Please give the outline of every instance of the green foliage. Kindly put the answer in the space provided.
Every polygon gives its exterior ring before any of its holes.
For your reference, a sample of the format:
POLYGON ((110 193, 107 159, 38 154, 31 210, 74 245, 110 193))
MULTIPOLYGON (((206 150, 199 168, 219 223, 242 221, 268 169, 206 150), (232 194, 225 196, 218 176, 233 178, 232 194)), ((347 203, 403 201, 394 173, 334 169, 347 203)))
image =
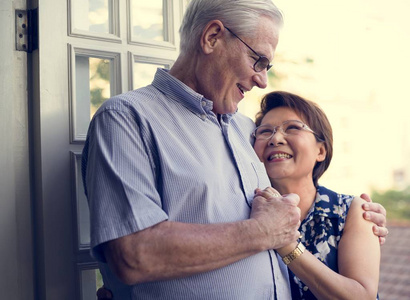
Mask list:
POLYGON ((91 90, 90 89, 90 94, 91 100, 90 98, 91 103, 93 106, 98 108, 106 99, 102 96, 103 89, 99 88, 95 88, 91 90))
POLYGON ((283 77, 284 76, 279 73, 273 68, 267 73, 268 75, 268 83, 270 88, 277 88, 280 82, 283 78, 283 77))
POLYGON ((96 290, 97 290, 104 285, 104 284, 103 280, 102 275, 99 270, 100 269, 97 269, 95 270, 96 274, 96 290))
POLYGON ((287 72, 289 65, 293 70, 295 65, 298 66, 298 69, 305 69, 310 67, 315 64, 314 58, 308 56, 298 59, 289 59, 284 55, 280 53, 276 53, 275 56, 273 67, 268 73, 268 85, 269 89, 274 89, 276 90, 281 87, 281 82, 289 77, 289 73, 287 72), (277 68, 277 65, 280 65, 280 68, 277 68))
POLYGON ((100 60, 100 61, 98 64, 96 72, 96 76, 98 74, 99 77, 107 81, 111 80, 110 79, 110 65, 108 61, 104 60, 100 60))
POLYGON ((397 190, 389 190, 385 192, 381 193, 374 191, 372 192, 371 197, 373 201, 379 203, 383 205, 387 211, 387 218, 390 222, 390 220, 402 221, 406 221, 410 220, 410 188, 401 191, 397 190))
POLYGON ((90 79, 91 86, 90 93, 90 100, 93 107, 97 108, 107 99, 103 95, 105 89, 109 88, 110 80, 110 64, 108 60, 100 59, 96 59, 90 62, 90 64, 93 63, 92 69, 95 70, 93 74, 90 79))

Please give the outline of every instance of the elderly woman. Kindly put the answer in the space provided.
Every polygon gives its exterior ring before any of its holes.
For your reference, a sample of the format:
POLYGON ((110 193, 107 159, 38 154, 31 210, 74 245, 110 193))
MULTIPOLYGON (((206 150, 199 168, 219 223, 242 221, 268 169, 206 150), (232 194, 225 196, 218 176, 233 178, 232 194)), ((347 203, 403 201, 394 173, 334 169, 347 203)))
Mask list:
POLYGON ((255 138, 254 148, 258 156, 265 166, 274 189, 269 188, 256 194, 266 197, 277 196, 276 190, 282 195, 292 193, 298 194, 300 198, 299 206, 301 213, 300 240, 276 250, 288 266, 293 299, 322 299, 326 298, 349 299, 377 299, 380 259, 380 248, 378 239, 372 232, 372 223, 363 219, 361 206, 365 201, 358 197, 336 193, 318 184, 319 179, 329 166, 332 156, 332 129, 324 112, 314 103, 288 92, 271 92, 264 97, 261 104, 261 109, 256 118, 257 127, 253 134, 255 138))

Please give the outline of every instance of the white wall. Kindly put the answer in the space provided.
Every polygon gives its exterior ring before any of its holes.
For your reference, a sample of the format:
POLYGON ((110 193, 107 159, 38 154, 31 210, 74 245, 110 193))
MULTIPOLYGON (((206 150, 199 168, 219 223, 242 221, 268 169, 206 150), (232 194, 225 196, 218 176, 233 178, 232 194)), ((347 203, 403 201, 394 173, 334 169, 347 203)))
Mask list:
POLYGON ((14 9, 25 9, 25 1, 20 0, 16 1, 0 0, 0 7, 0 92, 0 290, 2 299, 33 299, 33 282, 31 208, 29 182, 28 118, 27 105, 27 53, 15 51, 14 26, 14 9))

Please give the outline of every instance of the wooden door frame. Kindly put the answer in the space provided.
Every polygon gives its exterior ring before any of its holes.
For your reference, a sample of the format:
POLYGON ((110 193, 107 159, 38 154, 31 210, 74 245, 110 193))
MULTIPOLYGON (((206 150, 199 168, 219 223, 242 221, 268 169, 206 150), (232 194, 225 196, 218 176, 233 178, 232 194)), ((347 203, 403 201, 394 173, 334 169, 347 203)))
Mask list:
POLYGON ((16 50, 15 25, 15 10, 27 10, 26 0, 15 0, 13 1, 0 1, 0 35, 2 39, 0 46, 0 97, 1 101, 0 106, 0 164, 0 220, 1 230, 0 239, 2 243, 0 250, 0 267, 2 271, 0 282, 0 288, 3 299, 34 299, 33 244, 30 186, 29 149, 29 134, 30 124, 29 119, 27 69, 28 56, 26 52, 16 50))

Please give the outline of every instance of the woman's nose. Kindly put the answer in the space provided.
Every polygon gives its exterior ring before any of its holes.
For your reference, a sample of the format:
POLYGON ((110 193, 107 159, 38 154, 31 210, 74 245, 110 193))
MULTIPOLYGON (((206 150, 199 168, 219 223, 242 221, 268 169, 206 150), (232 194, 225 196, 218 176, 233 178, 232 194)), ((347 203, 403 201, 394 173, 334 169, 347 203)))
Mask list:
POLYGON ((283 133, 278 127, 273 133, 269 140, 269 145, 271 145, 275 146, 280 144, 284 144, 285 140, 285 138, 283 133))

